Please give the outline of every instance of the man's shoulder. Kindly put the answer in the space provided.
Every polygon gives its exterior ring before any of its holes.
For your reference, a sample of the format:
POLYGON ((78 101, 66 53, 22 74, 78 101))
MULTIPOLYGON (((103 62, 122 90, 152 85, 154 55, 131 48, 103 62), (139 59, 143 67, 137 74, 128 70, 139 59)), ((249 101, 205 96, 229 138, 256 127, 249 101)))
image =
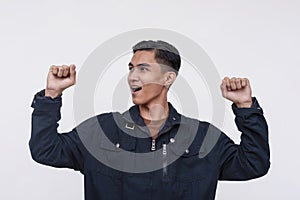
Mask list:
POLYGON ((196 124, 197 125, 199 129, 206 129, 210 126, 213 125, 209 122, 205 121, 195 118, 183 115, 184 114, 180 114, 181 119, 181 123, 189 125, 194 124, 196 124))
POLYGON ((114 115, 122 115, 118 112, 105 112, 107 113, 103 113, 95 115, 86 119, 79 124, 79 126, 81 125, 90 124, 90 125, 95 123, 99 124, 97 123, 106 123, 110 121, 114 120, 114 115))
POLYGON ((183 124, 188 124, 186 125, 191 126, 198 127, 197 132, 197 137, 204 138, 202 137, 211 136, 215 136, 219 137, 220 135, 224 135, 222 131, 217 127, 211 123, 207 121, 201 120, 195 118, 189 117, 182 115, 181 116, 181 120, 183 124))
POLYGON ((99 121, 104 121, 108 120, 113 119, 113 115, 118 114, 118 115, 121 113, 117 112, 105 112, 107 113, 102 113, 95 116, 99 121))

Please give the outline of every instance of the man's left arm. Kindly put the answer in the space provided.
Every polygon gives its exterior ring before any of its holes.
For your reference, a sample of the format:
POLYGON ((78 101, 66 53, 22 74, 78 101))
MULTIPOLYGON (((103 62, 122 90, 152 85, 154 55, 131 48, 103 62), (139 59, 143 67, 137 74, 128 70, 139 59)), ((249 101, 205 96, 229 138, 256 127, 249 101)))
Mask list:
POLYGON ((259 177, 267 173, 270 166, 270 153, 268 141, 268 127, 265 119, 263 115, 263 111, 257 102, 256 98, 252 97, 252 93, 249 80, 245 78, 230 78, 225 77, 222 82, 221 87, 223 97, 233 102, 232 108, 234 113, 236 116, 235 121, 238 128, 242 133, 240 145, 235 145, 227 138, 223 139, 221 143, 222 149, 221 168, 219 180, 246 180, 259 177))

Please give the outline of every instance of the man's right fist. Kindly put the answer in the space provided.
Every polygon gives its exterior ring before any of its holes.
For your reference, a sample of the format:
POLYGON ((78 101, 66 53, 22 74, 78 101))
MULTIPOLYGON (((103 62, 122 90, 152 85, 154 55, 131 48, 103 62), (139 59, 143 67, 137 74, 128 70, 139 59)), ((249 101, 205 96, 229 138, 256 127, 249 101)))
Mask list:
POLYGON ((76 65, 72 64, 69 66, 65 65, 59 66, 52 65, 49 70, 48 76, 47 79, 47 83, 45 91, 45 96, 49 96, 53 98, 54 98, 60 95, 67 88, 75 84, 76 82, 76 75, 75 66, 76 65))

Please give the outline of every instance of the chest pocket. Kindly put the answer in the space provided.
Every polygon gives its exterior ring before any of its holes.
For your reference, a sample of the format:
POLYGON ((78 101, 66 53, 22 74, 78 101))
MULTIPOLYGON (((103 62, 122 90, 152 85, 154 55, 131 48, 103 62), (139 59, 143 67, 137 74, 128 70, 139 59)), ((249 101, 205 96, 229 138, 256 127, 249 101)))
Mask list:
POLYGON ((91 180, 91 184, 90 188, 94 189, 95 194, 94 199, 106 199, 117 200, 122 199, 123 193, 123 185, 125 173, 123 169, 127 167, 128 164, 132 163, 127 155, 129 151, 133 152, 135 149, 135 140, 125 139, 121 137, 115 137, 110 140, 106 137, 102 137, 99 141, 97 145, 93 146, 93 155, 89 156, 89 160, 87 165, 85 166, 87 170, 91 180))
POLYGON ((121 177, 122 174, 124 174, 123 171, 128 168, 132 164, 131 159, 133 159, 133 155, 128 152, 133 152, 135 149, 135 142, 126 140, 114 142, 108 141, 107 142, 106 140, 101 142, 99 146, 98 153, 99 157, 97 158, 101 163, 102 164, 97 167, 96 171, 101 174, 117 178, 117 177, 121 177))
POLYGON ((202 166, 204 162, 204 160, 199 158, 199 154, 200 146, 195 145, 191 145, 188 149, 183 150, 183 149, 179 150, 179 149, 176 150, 171 148, 172 153, 175 153, 173 154, 179 158, 173 163, 171 168, 174 173, 173 172, 176 181, 183 182, 192 182, 198 180, 204 179, 205 177, 205 173, 202 166))

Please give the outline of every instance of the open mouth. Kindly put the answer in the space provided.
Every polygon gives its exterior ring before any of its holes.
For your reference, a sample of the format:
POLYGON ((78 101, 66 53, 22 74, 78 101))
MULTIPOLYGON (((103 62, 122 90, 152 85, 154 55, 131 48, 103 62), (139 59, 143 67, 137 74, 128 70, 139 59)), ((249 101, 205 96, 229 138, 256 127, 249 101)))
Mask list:
POLYGON ((132 87, 132 92, 136 92, 141 90, 143 88, 141 87, 134 87, 133 89, 132 87))

